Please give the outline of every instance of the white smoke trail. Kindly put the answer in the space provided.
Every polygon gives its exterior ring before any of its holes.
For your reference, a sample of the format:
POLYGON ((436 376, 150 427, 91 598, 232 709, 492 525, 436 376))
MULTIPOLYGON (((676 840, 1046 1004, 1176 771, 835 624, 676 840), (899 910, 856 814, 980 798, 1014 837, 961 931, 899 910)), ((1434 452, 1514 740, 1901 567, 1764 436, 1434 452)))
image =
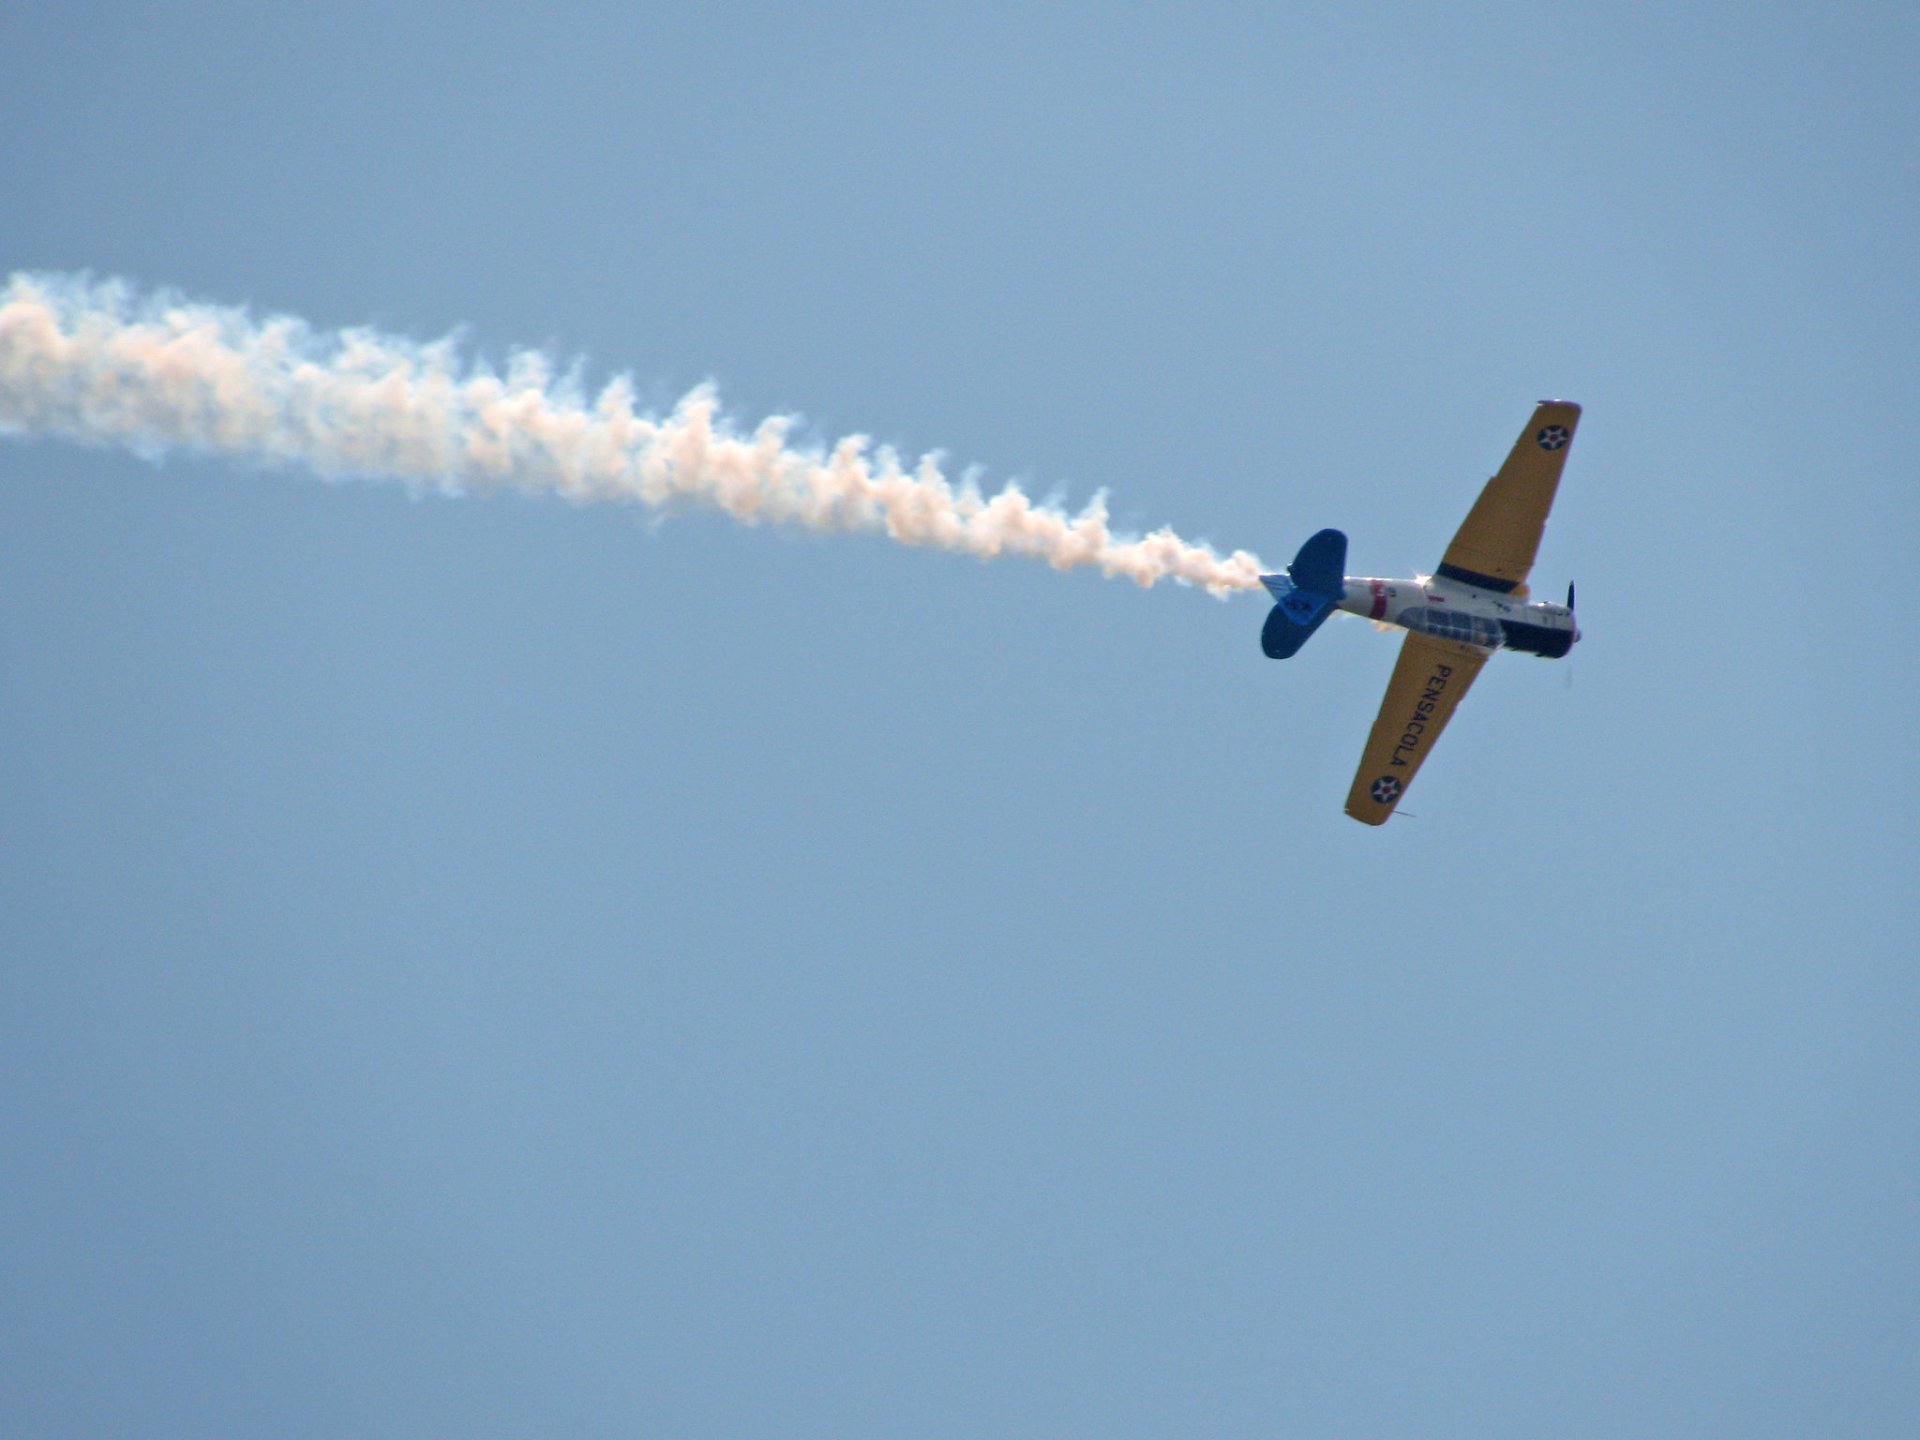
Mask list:
POLYGON ((1033 501, 1014 483, 985 498, 970 480, 951 484, 932 455, 905 469, 895 452, 853 435, 824 450, 794 444, 789 418, 768 418, 749 434, 731 428, 710 388, 695 389, 664 418, 636 413, 631 382, 618 376, 590 400, 538 354, 516 353, 502 376, 462 361, 452 340, 424 345, 359 329, 323 334, 288 316, 255 321, 242 311, 137 294, 122 282, 15 273, 0 296, 0 431, 61 435, 156 456, 175 448, 302 466, 323 476, 388 477, 450 491, 504 484, 574 499, 633 501, 659 510, 689 501, 722 509, 745 522, 788 522, 818 530, 883 531, 901 542, 990 557, 1006 553, 1036 556, 1063 570, 1090 565, 1148 586, 1167 578, 1222 594, 1256 587, 1261 562, 1245 550, 1223 557, 1164 528, 1137 539, 1115 535, 1101 494, 1076 515, 1033 501))

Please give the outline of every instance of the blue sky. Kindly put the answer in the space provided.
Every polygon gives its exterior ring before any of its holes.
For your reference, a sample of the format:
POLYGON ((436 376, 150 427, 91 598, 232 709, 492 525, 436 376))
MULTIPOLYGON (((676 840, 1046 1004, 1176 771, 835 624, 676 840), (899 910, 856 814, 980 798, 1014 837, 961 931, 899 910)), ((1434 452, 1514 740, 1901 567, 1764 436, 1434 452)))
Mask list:
POLYGON ((1427 569, 1542 395, 1587 406, 1534 581, 1579 580, 1584 644, 1564 665, 1508 655, 1489 666, 1394 825, 1368 831, 1339 812, 1396 643, 1343 620, 1284 665, 1260 657, 1261 603, 733 523, 523 498, 417 499, 400 487, 9 437, 0 452, 0 1428, 13 1435, 1889 1436, 1920 1408, 1920 1086, 1915 1076, 1914 620, 1902 592, 1920 519, 1905 428, 1917 365, 1915 15, 1900 7, 1190 7, 1148 14, 1078 8, 273 6, 17 6, 0 27, 0 268, 121 275, 211 301, 431 339, 459 328, 482 357, 537 344, 665 403, 708 378, 745 420, 778 411, 968 465, 1282 563, 1314 529, 1346 529, 1357 574, 1427 569))

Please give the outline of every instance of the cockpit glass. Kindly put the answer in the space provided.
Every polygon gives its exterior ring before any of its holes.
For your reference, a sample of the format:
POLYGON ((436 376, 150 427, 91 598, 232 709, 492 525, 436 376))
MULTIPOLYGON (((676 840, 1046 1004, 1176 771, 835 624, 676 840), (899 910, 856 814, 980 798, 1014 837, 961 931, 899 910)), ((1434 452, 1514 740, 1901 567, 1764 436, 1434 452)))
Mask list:
POLYGON ((1497 623, 1487 618, 1450 610, 1440 607, 1417 607, 1402 614, 1402 623, 1410 629, 1487 648, 1500 646, 1502 635, 1497 623))

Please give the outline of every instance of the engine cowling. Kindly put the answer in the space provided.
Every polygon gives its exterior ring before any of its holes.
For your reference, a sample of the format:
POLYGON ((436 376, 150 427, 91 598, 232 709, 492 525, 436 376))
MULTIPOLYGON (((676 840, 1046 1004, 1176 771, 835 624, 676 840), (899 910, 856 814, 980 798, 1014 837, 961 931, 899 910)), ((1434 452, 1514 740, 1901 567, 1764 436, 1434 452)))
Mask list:
POLYGON ((1544 612, 1521 620, 1500 620, 1503 647, 1545 658, 1562 658, 1569 654, 1575 642, 1577 633, 1571 613, 1560 615, 1544 612))

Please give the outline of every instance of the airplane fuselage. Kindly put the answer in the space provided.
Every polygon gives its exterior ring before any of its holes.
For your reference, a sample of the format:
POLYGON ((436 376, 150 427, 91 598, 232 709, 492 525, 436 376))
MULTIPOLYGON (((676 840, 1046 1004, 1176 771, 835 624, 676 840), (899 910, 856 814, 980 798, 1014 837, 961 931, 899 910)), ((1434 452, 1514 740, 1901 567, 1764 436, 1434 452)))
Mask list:
POLYGON ((1499 470, 1486 484, 1442 555, 1435 574, 1396 580, 1346 575, 1347 535, 1326 527, 1306 539, 1284 572, 1257 576, 1274 601, 1260 628, 1260 649, 1271 660, 1292 658, 1336 609, 1407 631, 1349 790, 1345 813, 1370 826, 1388 821, 1487 658, 1505 648, 1548 658, 1566 657, 1580 638, 1571 583, 1565 605, 1531 601, 1526 587, 1581 411, 1572 401, 1544 400, 1538 403, 1499 470))
POLYGON ((1565 657, 1580 637, 1573 611, 1564 605, 1527 601, 1519 595, 1487 590, 1437 576, 1391 579, 1346 576, 1337 608, 1375 621, 1488 649, 1505 648, 1549 658, 1565 657))

